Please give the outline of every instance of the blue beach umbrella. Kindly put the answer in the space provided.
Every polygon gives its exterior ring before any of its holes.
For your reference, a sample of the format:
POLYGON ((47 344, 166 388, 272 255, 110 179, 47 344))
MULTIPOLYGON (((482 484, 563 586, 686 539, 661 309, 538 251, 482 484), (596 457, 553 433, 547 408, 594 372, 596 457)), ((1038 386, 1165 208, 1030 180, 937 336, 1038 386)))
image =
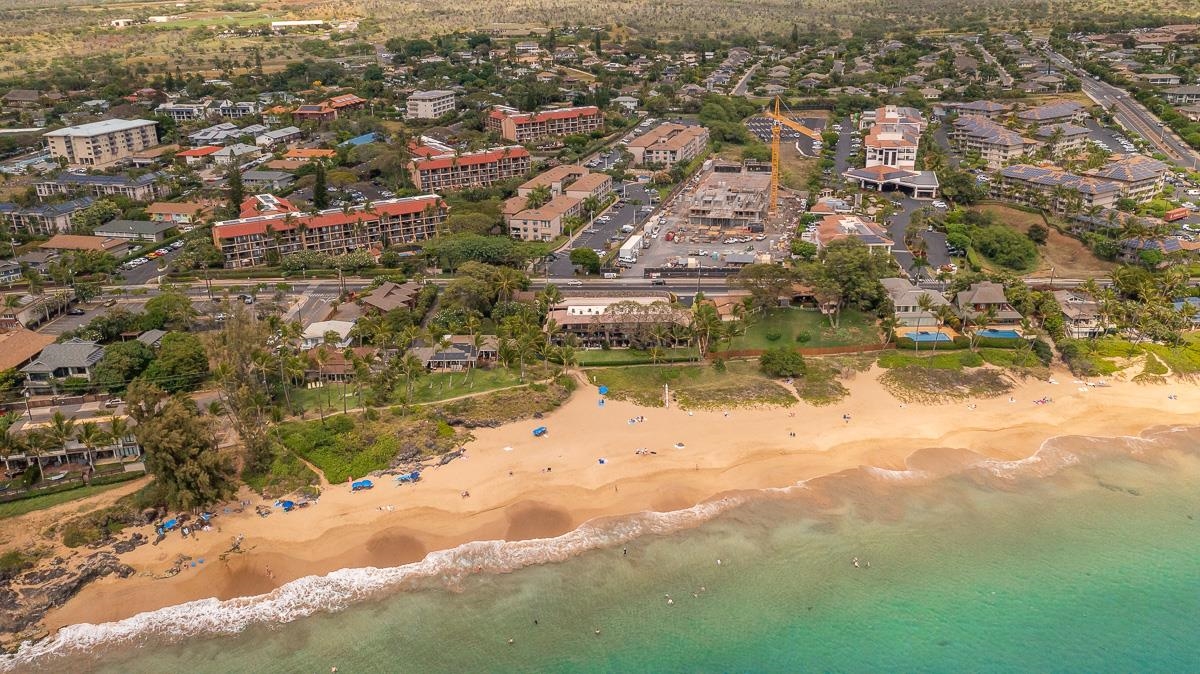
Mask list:
POLYGON ((598 391, 600 395, 606 395, 608 392, 608 387, 604 386, 600 386, 602 387, 599 387, 598 391))

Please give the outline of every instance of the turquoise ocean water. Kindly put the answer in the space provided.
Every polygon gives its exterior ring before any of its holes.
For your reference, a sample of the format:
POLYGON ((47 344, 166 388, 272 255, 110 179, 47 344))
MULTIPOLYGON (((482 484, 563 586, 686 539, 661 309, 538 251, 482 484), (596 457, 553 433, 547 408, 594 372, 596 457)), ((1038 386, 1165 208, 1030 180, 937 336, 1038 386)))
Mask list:
POLYGON ((10 670, 156 672, 357 672, 681 672, 776 671, 1085 672, 1200 672, 1200 430, 1154 432, 1141 439, 1061 439, 1047 444, 1036 459, 1013 463, 977 462, 936 477, 920 472, 852 471, 785 491, 738 495, 716 506, 653 519, 653 527, 636 518, 595 524, 560 540, 483 546, 412 569, 348 571, 334 579, 312 579, 272 599, 207 602, 167 610, 118 625, 73 628, 3 664, 10 670), (510 573, 462 573, 478 564, 510 573))

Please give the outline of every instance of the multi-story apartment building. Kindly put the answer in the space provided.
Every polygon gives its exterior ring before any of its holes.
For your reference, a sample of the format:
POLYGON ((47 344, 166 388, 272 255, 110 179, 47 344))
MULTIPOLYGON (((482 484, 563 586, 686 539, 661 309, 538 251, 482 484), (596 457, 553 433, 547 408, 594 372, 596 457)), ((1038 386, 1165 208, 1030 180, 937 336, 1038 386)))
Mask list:
POLYGON ((170 118, 177 123, 205 119, 213 110, 210 102, 192 103, 176 103, 164 103, 155 108, 155 114, 170 118))
POLYGON ((1035 134, 1038 140, 1046 144, 1055 155, 1063 155, 1077 152, 1086 149, 1090 132, 1086 127, 1068 123, 1057 123, 1043 126, 1038 129, 1035 134))
POLYGON ((530 153, 522 146, 506 146, 481 151, 461 154, 445 153, 414 158, 410 163, 410 173, 417 189, 429 191, 452 190, 470 187, 485 187, 499 181, 521 176, 531 169, 530 153))
POLYGON ((1082 122, 1087 116, 1087 110, 1077 102, 1064 100, 1062 101, 1054 101, 1018 112, 1016 116, 1019 121, 1026 124, 1031 123, 1041 125, 1053 123, 1075 123, 1082 122))
POLYGON ((1099 168, 1087 172, 1088 176, 1108 181, 1117 185, 1121 192, 1121 197, 1131 199, 1139 203, 1148 202, 1163 190, 1168 167, 1165 163, 1143 155, 1132 154, 1119 158, 1099 168))
MULTIPOLYGON (((689 312, 670 303, 667 297, 625 297, 585 297, 564 299, 551 309, 548 316, 561 331, 551 338, 557 341, 567 339, 566 335, 573 335, 584 348, 610 347, 615 348, 636 347, 645 348, 654 344, 654 334, 659 326, 690 326, 691 318, 689 312)), ((667 345, 674 346, 683 338, 671 330, 667 345)))
POLYGON ((602 198, 612 191, 612 177, 602 173, 590 173, 565 186, 563 191, 564 195, 582 200, 591 197, 602 198))
POLYGON ((1176 87, 1163 91, 1162 95, 1171 105, 1188 105, 1200 103, 1200 85, 1187 85, 1176 87))
POLYGON ((68 165, 78 167, 103 168, 129 158, 140 151, 158 144, 156 129, 157 122, 146 120, 109 119, 103 121, 64 128, 44 134, 52 157, 65 159, 68 165))
POLYGON ((262 110, 262 105, 256 101, 249 101, 235 102, 226 100, 216 102, 213 106, 217 114, 222 117, 233 119, 238 119, 258 115, 262 110))
POLYGON ((497 133, 504 139, 519 143, 531 142, 544 138, 588 133, 601 127, 604 122, 603 113, 595 106, 563 108, 531 113, 523 113, 507 106, 495 106, 486 119, 486 125, 488 129, 497 133))
POLYGON ((447 90, 430 90, 428 91, 416 91, 409 95, 406 104, 406 114, 409 119, 437 119, 455 110, 455 92, 447 90))
POLYGON ((973 115, 963 115, 954 119, 948 131, 948 138, 962 155, 977 153, 990 169, 996 169, 1034 149, 1037 143, 989 119, 973 115))
POLYGON ((1067 210, 1067 194, 1078 195, 1081 211, 1094 207, 1111 208, 1121 196, 1121 188, 1113 182, 1088 176, 1081 176, 1058 169, 1024 164, 1014 164, 1001 169, 991 184, 993 196, 1028 204, 1043 204, 1059 210, 1067 210))
POLYGON ((293 212, 278 212, 214 223, 212 232, 214 245, 224 254, 226 267, 232 268, 259 265, 299 251, 310 250, 334 255, 381 246, 385 241, 390 244, 416 243, 433 237, 446 219, 448 208, 439 196, 430 194, 375 202, 348 209, 332 209, 313 214, 297 214, 293 212))
POLYGON ((928 125, 920 111, 910 107, 888 105, 874 110, 864 111, 860 117, 859 128, 865 130, 878 124, 888 124, 895 125, 903 130, 911 131, 920 135, 928 125))
POLYGON ((170 189, 163 173, 147 173, 132 179, 125 176, 95 175, 63 173, 54 178, 35 183, 36 193, 42 198, 57 194, 87 194, 98 197, 109 196, 121 196, 134 201, 149 201, 166 195, 170 189))
POLYGON ((701 126, 688 126, 672 123, 663 123, 629 142, 627 148, 633 156, 634 165, 654 165, 668 167, 680 162, 686 162, 702 153, 706 147, 709 139, 708 129, 701 126))
POLYGON ((568 196, 560 195, 553 197, 547 204, 535 209, 524 209, 509 217, 508 222, 509 232, 512 237, 528 241, 550 241, 563 234, 564 220, 581 212, 582 200, 568 196))
POLYGON ((600 198, 612 191, 612 177, 602 173, 591 173, 587 168, 576 165, 561 165, 552 168, 530 179, 517 188, 518 197, 527 197, 535 189, 542 186, 547 187, 552 195, 568 195, 582 200, 591 197, 600 198))
POLYGON ((22 231, 34 236, 49 236, 71 230, 73 216, 79 211, 93 204, 94 200, 91 196, 64 202, 27 207, 11 203, 0 203, 0 221, 5 222, 13 231, 22 231))

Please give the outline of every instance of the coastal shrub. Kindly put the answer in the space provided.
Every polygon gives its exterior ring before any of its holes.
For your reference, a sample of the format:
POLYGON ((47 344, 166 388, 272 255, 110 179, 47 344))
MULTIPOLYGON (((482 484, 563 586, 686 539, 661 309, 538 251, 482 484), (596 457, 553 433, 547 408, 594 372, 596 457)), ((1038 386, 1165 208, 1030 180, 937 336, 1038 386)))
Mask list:
POLYGON ((1053 357, 1053 351, 1050 345, 1040 338, 1032 341, 1032 351, 1043 365, 1049 365, 1053 357))
POLYGON ((769 330, 763 335, 767 340, 773 342, 777 341, 783 336, 780 332, 776 330, 769 330))
POLYGON ((801 331, 795 335, 795 341, 802 344, 807 343, 812 340, 812 336, 810 332, 805 331, 801 331))
POLYGON ((939 403, 976 397, 993 397, 1005 394, 1012 390, 1012 381, 1001 371, 989 368, 961 370, 910 365, 889 370, 878 379, 887 391, 900 400, 906 402, 939 403))
POLYGON ((759 361, 760 368, 765 374, 775 377, 795 377, 802 376, 805 372, 805 362, 803 356, 792 348, 784 347, 776 347, 768 350, 761 355, 759 361))
POLYGON ((805 376, 794 381, 797 393, 801 399, 815 406, 823 406, 835 403, 846 397, 850 392, 838 379, 839 370, 836 362, 823 359, 809 359, 806 364, 805 376))
POLYGON ((0 580, 7 580, 12 578, 24 570, 32 566, 34 561, 37 559, 36 555, 27 553, 19 550, 11 550, 0 555, 0 580))

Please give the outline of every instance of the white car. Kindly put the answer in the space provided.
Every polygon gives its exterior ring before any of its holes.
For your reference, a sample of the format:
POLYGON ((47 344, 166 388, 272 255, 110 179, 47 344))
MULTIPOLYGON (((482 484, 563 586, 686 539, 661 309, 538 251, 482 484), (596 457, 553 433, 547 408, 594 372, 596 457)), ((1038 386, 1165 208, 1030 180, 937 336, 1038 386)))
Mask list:
POLYGON ((1189 196, 1200 196, 1200 189, 1190 189, 1185 193, 1189 196))
POLYGON ((582 286, 583 282, 577 279, 573 279, 566 282, 567 286, 575 287, 582 286))
POLYGON ((943 209, 947 208, 946 202, 938 200, 936 200, 931 203, 931 205, 936 208, 943 209))

